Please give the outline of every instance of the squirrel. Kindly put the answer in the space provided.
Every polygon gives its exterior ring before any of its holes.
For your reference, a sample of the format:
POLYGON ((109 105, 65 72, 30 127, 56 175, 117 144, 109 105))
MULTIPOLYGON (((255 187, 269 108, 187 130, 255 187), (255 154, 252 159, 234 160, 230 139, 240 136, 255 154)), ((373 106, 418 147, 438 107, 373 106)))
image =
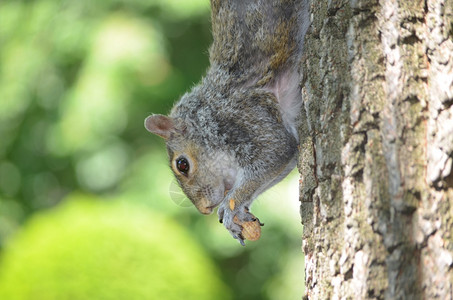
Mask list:
POLYGON ((209 50, 210 65, 203 79, 175 104, 168 116, 154 114, 146 117, 145 126, 148 131, 165 139, 171 168, 183 191, 202 214, 211 214, 214 208, 218 206, 218 218, 234 238, 245 246, 241 223, 256 221, 263 225, 248 209, 257 196, 283 179, 296 166, 298 149, 297 125, 302 102, 298 68, 303 46, 304 36, 309 26, 307 0, 211 0, 211 14, 213 42, 209 50))

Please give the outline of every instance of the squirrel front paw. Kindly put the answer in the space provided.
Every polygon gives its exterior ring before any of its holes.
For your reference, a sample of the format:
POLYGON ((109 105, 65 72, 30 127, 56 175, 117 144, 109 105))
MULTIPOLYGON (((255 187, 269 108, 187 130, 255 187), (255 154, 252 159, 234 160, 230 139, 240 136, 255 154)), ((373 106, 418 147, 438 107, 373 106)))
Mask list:
POLYGON ((225 227, 235 239, 237 239, 241 244, 241 245, 245 246, 244 239, 255 241, 254 240, 259 240, 261 232, 261 228, 264 224, 259 221, 260 220, 250 213, 248 207, 244 205, 237 205, 233 199, 228 200, 230 201, 225 201, 219 206, 218 213, 220 223, 223 223, 225 227))

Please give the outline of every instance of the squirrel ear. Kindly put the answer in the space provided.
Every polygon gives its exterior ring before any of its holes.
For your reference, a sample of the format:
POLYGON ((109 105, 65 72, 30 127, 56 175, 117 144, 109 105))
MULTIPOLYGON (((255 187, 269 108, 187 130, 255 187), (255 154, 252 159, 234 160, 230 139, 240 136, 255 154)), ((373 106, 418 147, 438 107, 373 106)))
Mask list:
POLYGON ((174 130, 174 126, 173 119, 167 116, 155 114, 156 115, 151 115, 146 118, 145 121, 145 128, 150 132, 160 136, 165 139, 169 139, 170 135, 174 130))

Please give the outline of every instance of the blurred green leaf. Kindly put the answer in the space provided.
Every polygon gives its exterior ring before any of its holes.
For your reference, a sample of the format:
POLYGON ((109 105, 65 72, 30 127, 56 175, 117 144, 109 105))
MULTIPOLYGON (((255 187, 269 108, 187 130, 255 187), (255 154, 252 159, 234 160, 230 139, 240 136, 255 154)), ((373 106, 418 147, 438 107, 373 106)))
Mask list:
POLYGON ((19 299, 104 299, 192 299, 196 300, 209 299, 230 299, 229 292, 225 286, 218 278, 218 273, 206 254, 192 239, 186 230, 182 229, 169 219, 141 207, 118 202, 100 202, 81 195, 72 197, 67 202, 50 211, 38 214, 29 220, 23 229, 8 245, 2 256, 2 267, 0 271, 0 298, 12 300, 19 299))
MULTIPOLYGON (((296 286, 286 284, 302 276, 291 264, 300 262, 300 242, 301 228, 298 214, 297 183, 282 183, 254 203, 253 211, 265 224, 260 241, 247 243, 247 247, 241 247, 218 222, 216 215, 201 216, 193 206, 183 207, 172 199, 172 176, 168 163, 163 141, 147 132, 142 125, 145 117, 152 113, 167 113, 178 98, 199 81, 208 66, 208 50, 211 40, 208 0, 80 0, 76 1, 64 0, 1 0, 0 8, 0 255, 6 238, 22 239, 14 236, 25 221, 27 232, 40 214, 29 223, 27 218, 57 205, 68 196, 78 192, 93 193, 100 199, 125 198, 129 204, 170 216, 191 233, 191 241, 198 244, 215 263, 237 300, 290 299, 300 292, 296 286)), ((19 264, 8 247, 1 265, 19 264)), ((30 252, 29 266, 39 266, 39 257, 30 252)), ((185 245, 175 244, 170 252, 186 252, 185 245)), ((79 253, 81 257, 93 249, 84 246, 79 253)), ((42 248, 40 254, 55 253, 52 248, 42 248)), ((113 262, 111 272, 122 275, 113 262)), ((92 216, 94 209, 87 205, 88 215, 92 216)), ((106 233, 101 239, 115 239, 106 233)), ((66 221, 78 223, 73 216, 66 221)), ((114 237, 117 233, 116 228, 109 233, 114 237)), ((88 231, 83 231, 88 238, 93 238, 88 231)), ((61 268, 68 267, 61 260, 61 268)), ((123 206, 126 214, 129 206, 123 206)), ((125 242, 121 249, 129 247, 125 242)))

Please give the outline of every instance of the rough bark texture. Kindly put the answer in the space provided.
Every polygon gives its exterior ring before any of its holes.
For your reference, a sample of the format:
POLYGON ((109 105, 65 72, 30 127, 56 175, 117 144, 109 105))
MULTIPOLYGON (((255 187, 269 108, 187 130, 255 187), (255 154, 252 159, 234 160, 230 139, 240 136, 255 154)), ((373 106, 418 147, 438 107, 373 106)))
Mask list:
POLYGON ((343 0, 317 1, 311 0, 312 27, 306 38, 306 52, 301 64, 305 122, 300 126, 301 148, 299 167, 301 178, 301 214, 304 227, 303 247, 306 257, 306 292, 309 299, 453 299, 453 27, 453 0, 385 0, 377 1, 343 0))

